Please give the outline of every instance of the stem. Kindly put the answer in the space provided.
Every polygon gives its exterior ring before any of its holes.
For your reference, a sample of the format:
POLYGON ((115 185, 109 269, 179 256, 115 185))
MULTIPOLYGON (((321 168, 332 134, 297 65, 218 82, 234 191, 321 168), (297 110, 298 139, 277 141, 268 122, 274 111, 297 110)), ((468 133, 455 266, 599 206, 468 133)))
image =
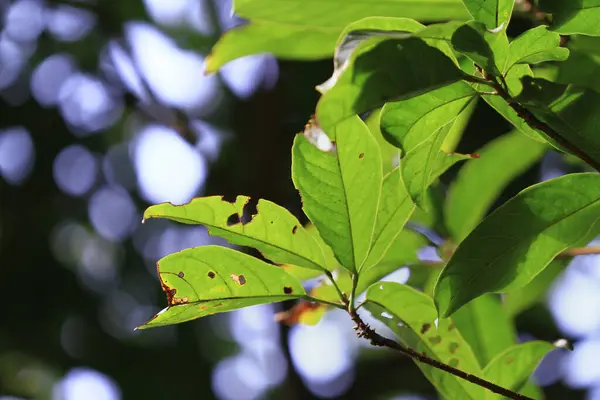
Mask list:
MULTIPOLYGON (((518 115, 521 118, 532 128, 542 131, 548 136, 574 155, 582 160, 599 172, 600 172, 600 163, 590 157, 581 149, 574 144, 570 142, 548 125, 537 118, 526 108, 518 103, 516 103, 504 87, 493 77, 490 75, 488 79, 496 91, 518 115)), ((480 67, 476 66, 478 69, 482 69, 480 67)))
POLYGON ((591 246, 578 248, 572 248, 564 251, 557 256, 557 258, 565 258, 583 255, 587 255, 600 254, 600 245, 591 246))
POLYGON ((322 299, 313 297, 309 295, 305 295, 301 297, 307 301, 324 304, 338 308, 342 310, 346 310, 346 306, 343 304, 337 303, 322 299))
POLYGON ((342 292, 337 283, 333 277, 331 271, 327 271, 325 274, 331 282, 335 289, 342 303, 346 304, 347 299, 346 295, 342 292))
POLYGON ((356 290, 358 283, 359 275, 355 271, 352 276, 352 285, 351 294, 349 299, 346 305, 349 313, 356 313, 356 309, 354 303, 355 302, 356 290))
POLYGON ((423 353, 420 353, 393 340, 389 339, 378 334, 363 321, 355 310, 351 310, 349 313, 356 326, 357 335, 366 339, 374 346, 388 347, 401 353, 413 359, 414 361, 426 364, 449 373, 453 375, 508 398, 518 400, 534 400, 528 397, 497 385, 493 383, 429 357, 423 353))

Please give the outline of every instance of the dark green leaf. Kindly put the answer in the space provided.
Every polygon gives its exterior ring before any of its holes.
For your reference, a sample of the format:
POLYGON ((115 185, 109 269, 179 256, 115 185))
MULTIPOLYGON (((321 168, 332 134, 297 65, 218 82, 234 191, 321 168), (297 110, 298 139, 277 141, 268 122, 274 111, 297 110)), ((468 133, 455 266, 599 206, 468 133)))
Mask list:
POLYGON ((243 223, 244 209, 250 198, 246 196, 238 196, 233 204, 219 196, 197 198, 184 205, 176 206, 169 203, 163 203, 149 207, 144 214, 144 219, 164 218, 187 224, 202 224, 208 228, 211 235, 222 237, 234 244, 252 247, 262 252, 265 257, 276 263, 283 264, 292 264, 307 268, 315 269, 323 271, 326 265, 323 251, 310 233, 306 231, 297 219, 286 209, 266 200, 260 199, 257 205, 257 212, 249 223, 243 223))
POLYGON ((524 172, 540 159, 548 148, 545 144, 532 140, 518 132, 512 132, 490 142, 479 151, 480 158, 468 161, 460 170, 455 181, 450 185, 445 205, 445 215, 447 228, 456 243, 460 243, 482 219, 495 200, 510 181, 524 172))
POLYGON ((500 76, 508 54, 509 45, 505 30, 491 32, 486 29, 484 24, 473 21, 469 21, 457 29, 452 36, 451 42, 455 50, 467 56, 480 67, 488 73, 496 76, 500 76))
POLYGON ((280 268, 266 263, 250 256, 225 247, 215 246, 202 246, 181 251, 162 258, 157 264, 158 272, 162 287, 167 296, 168 306, 153 318, 138 329, 175 324, 188 321, 205 316, 255 305, 275 302, 304 297, 305 292, 300 282, 280 268))
POLYGON ((453 319, 458 329, 469 344, 479 361, 480 365, 487 365, 490 360, 505 349, 512 345, 516 342, 516 333, 511 321, 503 310, 501 304, 500 299, 495 295, 491 294, 487 294, 477 298, 464 306, 453 315, 453 319))
POLYGON ((487 29, 494 29, 503 25, 507 26, 511 16, 514 3, 514 0, 463 0, 464 3, 469 12, 475 20, 479 21, 484 23, 487 29))
MULTIPOLYGON (((405 285, 387 282, 373 284, 367 291, 367 299, 366 308, 378 319, 383 322, 395 332, 402 343, 420 352, 425 352, 428 356, 450 365, 454 366, 466 372, 481 376, 482 372, 477 360, 470 347, 450 318, 437 320, 437 313, 431 298, 425 294, 405 285)), ((476 399, 483 397, 483 389, 455 376, 419 363, 419 367, 430 381, 445 398, 476 399)))
MULTIPOLYGON (((366 259, 371 243, 381 189, 382 175, 380 148, 366 126, 357 115, 336 124, 333 132, 337 139, 335 148, 327 152, 320 150, 308 141, 306 135, 297 135, 293 146, 292 172, 294 184, 301 194, 305 213, 315 225, 323 239, 331 248, 342 265, 350 271, 357 271, 366 259)), ((319 128, 313 127, 306 133, 310 135, 310 130, 319 128)))
POLYGON ((525 77, 523 81, 524 88, 517 100, 528 108, 537 118, 546 123, 581 152, 585 154, 596 163, 600 163, 600 137, 597 133, 597 128, 600 123, 600 93, 586 88, 556 84, 545 80, 525 77))
POLYGON ((382 110, 381 124, 382 132, 389 142, 402 149, 401 160, 402 176, 411 198, 420 203, 421 199, 430 183, 444 172, 446 168, 462 157, 455 155, 449 155, 440 149, 454 121, 476 95, 476 91, 464 82, 460 81, 401 101, 386 104, 382 110))
POLYGON ((591 172, 564 176, 529 187, 505 203, 486 218, 459 246, 440 276, 435 289, 436 304, 442 316, 449 316, 472 299, 489 292, 508 292, 522 287, 530 282, 560 253, 570 247, 584 245, 600 234, 600 175, 591 172))
POLYGON ((539 26, 523 33, 510 43, 509 50, 509 56, 503 71, 503 74, 510 70, 513 65, 518 64, 535 64, 547 61, 562 61, 567 59, 569 55, 569 50, 565 48, 559 47, 560 41, 560 35, 554 32, 549 31, 545 26, 539 26))
MULTIPOLYGON (((405 39, 390 39, 373 43, 369 41, 363 42, 354 51, 345 65, 324 85, 327 89, 317 105, 317 121, 332 138, 330 128, 351 115, 375 109, 390 101, 399 100, 456 82, 462 78, 463 74, 449 57, 441 50, 426 43, 420 39, 410 37, 405 39)), ((445 52, 448 46, 442 41, 440 45, 446 46, 445 52)))
MULTIPOLYGON (((519 391, 544 357, 547 354, 555 348, 551 343, 540 341, 532 341, 514 345, 506 349, 487 364, 484 370, 484 378, 494 383, 510 390, 519 391)), ((503 397, 487 391, 485 399, 502 399, 503 397)))
POLYGON ((600 24, 597 23, 600 19, 600 3, 596 0, 539 0, 539 7, 541 10, 552 14, 553 19, 552 24, 552 29, 558 33, 563 34, 580 34, 596 36, 600 36, 600 24))

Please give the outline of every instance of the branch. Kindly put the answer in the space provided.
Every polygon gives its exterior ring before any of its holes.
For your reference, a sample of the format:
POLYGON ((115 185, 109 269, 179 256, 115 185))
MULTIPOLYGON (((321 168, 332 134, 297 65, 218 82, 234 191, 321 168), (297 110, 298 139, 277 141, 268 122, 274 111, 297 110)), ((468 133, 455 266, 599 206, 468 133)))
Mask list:
POLYGON ((475 65, 476 69, 481 72, 485 79, 486 79, 491 83, 494 88, 496 93, 504 99, 507 103, 517 114, 521 118, 532 128, 544 132, 545 134, 571 153, 585 162, 599 172, 600 172, 600 163, 596 161, 589 156, 581 149, 574 144, 570 142, 548 125, 540 120, 521 104, 514 102, 514 100, 503 86, 492 76, 486 74, 479 66, 475 65))
POLYGON ((559 254, 556 258, 565 258, 578 256, 583 255, 589 255, 600 254, 600 245, 596 245, 594 246, 582 247, 578 248, 574 248, 568 249, 559 254))
POLYGON ((364 322, 355 310, 349 310, 350 315, 356 326, 353 328, 357 331, 357 335, 366 339, 374 346, 387 347, 400 352, 416 361, 444 371, 479 386, 510 399, 521 400, 533 400, 531 398, 510 390, 446 364, 429 357, 423 353, 420 353, 395 341, 382 336, 377 333, 364 322))

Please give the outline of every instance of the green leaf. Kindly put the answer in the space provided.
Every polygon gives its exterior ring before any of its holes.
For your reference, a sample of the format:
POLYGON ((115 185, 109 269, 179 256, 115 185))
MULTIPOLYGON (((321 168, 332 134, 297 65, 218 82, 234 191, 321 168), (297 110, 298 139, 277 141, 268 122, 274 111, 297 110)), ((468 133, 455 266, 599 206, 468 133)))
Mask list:
POLYGON ((509 44, 505 30, 491 32, 487 30, 484 24, 473 21, 469 21, 457 29, 452 36, 451 42, 455 50, 463 54, 469 58, 486 72, 499 77, 505 62, 508 55, 509 44))
POLYGON ((244 208, 250 198, 246 196, 238 196, 233 204, 219 196, 197 198, 184 205, 176 206, 169 203, 163 203, 149 207, 144 214, 144 220, 155 218, 164 218, 187 224, 202 224, 208 228, 211 235, 222 237, 234 244, 252 247, 262 252, 265 257, 278 264, 292 264, 311 269, 324 270, 326 266, 323 252, 311 234, 307 232, 297 219, 286 209, 266 200, 260 199, 257 205, 257 213, 248 224, 241 222, 244 212, 244 208))
MULTIPOLYGON (((463 74, 449 57, 441 50, 417 38, 409 37, 404 39, 392 39, 375 41, 369 40, 360 44, 352 53, 349 59, 336 71, 330 80, 320 87, 327 88, 317 105, 317 121, 332 139, 330 128, 340 121, 353 115, 381 107, 387 102, 406 98, 456 82, 462 78, 463 74)), ((419 29, 414 23, 406 23, 406 29, 419 29)), ((442 41, 440 45, 447 51, 447 45, 442 41)))
POLYGON ((445 152, 453 152, 455 151, 472 116, 477 104, 478 97, 475 97, 465 108, 458 116, 454 122, 449 132, 441 146, 441 150, 445 152))
MULTIPOLYGON (((376 318, 383 322, 395 332, 403 344, 442 362, 456 367, 468 373, 481 376, 482 372, 477 360, 470 347, 454 324, 451 319, 440 319, 436 324, 437 314, 432 299, 425 294, 405 285, 387 282, 373 284, 367 291, 367 302, 365 306, 372 314, 376 318)), ((416 363, 425 375, 445 398, 476 399, 483 397, 481 388, 447 373, 434 369, 424 364, 416 363)))
POLYGON ((383 109, 381 119, 382 132, 389 142, 402 149, 401 159, 402 177, 412 199, 420 204, 427 187, 452 164, 462 158, 457 155, 450 155, 440 150, 445 138, 457 117, 473 99, 477 92, 464 82, 460 81, 450 85, 393 103, 386 104, 383 109))
POLYGON ((205 74, 215 72, 228 62, 244 56, 260 53, 271 53, 281 59, 306 60, 312 60, 330 57, 334 51, 336 41, 340 32, 340 28, 326 28, 314 29, 307 27, 283 24, 265 21, 253 21, 247 24, 233 28, 221 36, 206 59, 205 74))
POLYGON ((473 299, 485 293, 494 292, 508 292, 522 287, 530 282, 559 254, 568 248, 588 244, 600 231, 600 175, 591 173, 567 175, 532 186, 524 190, 490 214, 460 245, 442 272, 435 288, 435 301, 441 316, 448 316, 473 299))
POLYGON ((235 13, 244 18, 303 26, 330 27, 343 27, 359 19, 372 16, 405 17, 425 21, 438 21, 450 19, 468 19, 468 14, 459 0, 390 0, 386 1, 374 0, 321 0, 308 4, 302 0, 235 0, 234 7, 235 13))
POLYGON ((398 235, 403 229, 415 208, 404 186, 400 173, 400 168, 398 167, 385 176, 383 180, 380 199, 370 252, 361 271, 363 271, 376 265, 383 259, 398 235))
POLYGON ((480 158, 467 161, 461 169, 449 188, 445 204, 445 215, 447 228, 456 243, 460 243, 473 229, 479 223, 495 200, 511 180, 523 173, 539 160, 548 148, 545 144, 532 140, 518 132, 512 132, 487 143, 478 153, 480 158))
POLYGON ((375 265, 369 268, 363 268, 359 276, 356 293, 360 294, 366 290, 370 285, 402 267, 407 266, 414 266, 419 264, 418 251, 429 243, 427 238, 419 233, 405 229, 398 234, 388 250, 386 252, 383 258, 375 265))
POLYGON ((540 79, 523 77, 524 90, 516 100, 528 109, 539 119, 548 125, 580 151, 596 163, 600 163, 600 137, 597 133, 597 127, 600 122, 600 93, 586 88, 556 84, 540 79))
MULTIPOLYGON (((573 84, 579 86, 586 87, 594 90, 600 93, 600 56, 598 55, 580 52, 571 50, 571 52, 568 59, 560 63, 555 64, 549 68, 553 75, 551 81, 564 84, 573 84)), ((538 72, 536 69, 536 77, 543 77, 538 75, 538 72)))
POLYGON ((565 269, 568 264, 571 260, 571 258, 554 259, 547 267, 528 284, 522 288, 512 291, 504 296, 503 307, 507 315, 513 318, 525 311, 537 303, 543 301, 550 287, 554 281, 565 269))
MULTIPOLYGON (((551 343, 540 341, 532 341, 514 345, 506 349, 487 364, 484 370, 484 378, 500 386, 513 391, 519 391, 544 357, 547 354, 555 348, 551 343)), ((502 399, 503 397, 491 392, 486 392, 485 399, 502 399)))
POLYGON ((507 26, 511 16, 514 3, 514 0, 463 0, 466 7, 473 18, 478 21, 483 22, 488 29, 494 29, 502 25, 507 26))
POLYGON ((386 174, 392 171, 398 162, 399 150, 388 142, 383 136, 380 129, 380 125, 381 109, 377 109, 369 114, 365 121, 371 133, 379 145, 382 156, 383 173, 386 174))
POLYGON ((157 264, 158 272, 162 287, 167 296, 168 306, 149 321, 138 328, 140 329, 181 323, 212 314, 229 311, 254 305, 269 303, 304 297, 306 293, 299 281, 288 274, 282 269, 232 249, 218 246, 202 246, 181 251, 162 258, 157 264))
POLYGON ((453 315, 453 319, 458 329, 469 344, 478 359, 480 365, 485 365, 493 358, 502 351, 516 342, 516 333, 514 327, 506 314, 503 310, 499 298, 495 295, 487 294, 477 298, 460 309, 453 315))
POLYGON ((560 43, 560 35, 554 32, 548 31, 547 26, 540 26, 526 31, 511 42, 509 48, 509 56, 503 71, 505 74, 514 64, 535 64, 547 61, 562 61, 567 59, 569 55, 569 50, 565 48, 559 47, 560 43))
POLYGON ((350 271, 355 271, 361 268, 370 248, 381 190, 382 174, 380 149, 366 126, 357 115, 338 123, 333 130, 337 138, 335 150, 328 152, 321 151, 308 141, 305 135, 297 135, 293 146, 292 175, 294 183, 302 196, 303 210, 317 228, 322 238, 331 248, 342 266, 350 271))
POLYGON ((574 1, 556 0, 539 0, 539 6, 540 10, 552 14, 552 29, 560 34, 579 34, 595 36, 600 36, 600 26, 598 22, 600 19, 600 3, 596 0, 578 0, 574 1))

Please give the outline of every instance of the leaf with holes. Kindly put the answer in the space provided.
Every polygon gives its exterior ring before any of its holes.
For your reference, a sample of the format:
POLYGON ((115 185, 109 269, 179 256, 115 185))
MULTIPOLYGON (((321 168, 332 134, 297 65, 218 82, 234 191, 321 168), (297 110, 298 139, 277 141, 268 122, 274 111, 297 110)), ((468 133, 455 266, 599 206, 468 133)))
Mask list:
POLYGON ((185 205, 177 206, 167 203, 163 203, 149 207, 144 214, 144 220, 155 218, 164 218, 187 224, 202 224, 208 228, 211 235, 222 237, 234 244, 252 247, 262 252, 265 257, 276 263, 283 264, 292 264, 303 267, 319 270, 324 270, 327 266, 323 251, 314 238, 289 211, 269 201, 261 199, 257 203, 257 214, 253 216, 251 221, 247 223, 242 222, 245 207, 250 199, 246 196, 238 196, 233 203, 226 201, 220 196, 213 196, 194 199, 185 205))
POLYGON ((402 150, 401 159, 402 178, 412 199, 420 205, 429 185, 451 165, 458 160, 466 158, 455 154, 448 155, 440 149, 453 123, 458 116, 477 95, 476 91, 464 82, 460 81, 447 86, 396 102, 386 104, 383 109, 381 119, 381 125, 382 131, 387 140, 402 150))
POLYGON ((453 316, 453 320, 465 339, 470 345, 478 360, 481 365, 485 365, 498 354, 510 346, 516 343, 516 333, 511 321, 502 308, 501 302, 497 295, 487 294, 477 298, 460 309, 453 316))
POLYGON ((567 59, 569 55, 569 50, 560 46, 560 36, 558 33, 549 31, 546 26, 540 26, 535 28, 528 30, 512 41, 509 46, 509 55, 502 73, 507 73, 514 65, 521 64, 535 64, 547 61, 562 61, 567 59))
POLYGON ((522 287, 530 282, 559 254, 566 249, 587 244, 600 233, 600 175, 592 173, 580 173, 567 175, 530 186, 505 203, 493 212, 463 240, 443 270, 435 287, 435 301, 441 316, 449 316, 466 303, 485 293, 494 292, 508 292, 522 287))
POLYGON ((331 248, 342 266, 350 271, 355 271, 361 268, 368 254, 374 229, 382 182, 382 164, 379 146, 365 125, 357 115, 336 124, 335 133, 337 139, 335 148, 328 152, 322 151, 309 142, 306 135, 297 135, 292 149, 292 175, 294 183, 302 198, 303 210, 318 230, 322 238, 331 248))
MULTIPOLYGON (((527 381, 546 354, 556 348, 555 346, 550 343, 541 341, 531 341, 526 343, 516 344, 506 349, 489 362, 484 369, 484 378, 500 386, 513 391, 520 391, 523 386, 527 381)), ((486 392, 485 399, 502 399, 503 397, 490 392, 486 392)))
POLYGON ((511 180, 524 172, 540 159, 548 148, 545 144, 532 140, 518 132, 512 132, 487 143, 478 153, 480 158, 467 161, 450 186, 445 204, 445 215, 447 227, 455 242, 460 243, 482 219, 489 208, 511 180))
MULTIPOLYGON (((365 306, 373 316, 383 322, 394 331, 402 343, 437 360, 458 368, 465 372, 478 376, 482 376, 482 370, 472 350, 450 318, 437 320, 437 312, 432 299, 427 295, 408 286, 390 282, 373 284, 367 291, 367 301, 365 306)), ((478 399, 483 397, 483 389, 455 376, 423 364, 417 363, 427 378, 445 398, 478 399)))
POLYGON ((229 311, 254 305, 270 303, 305 297, 306 294, 300 282, 282 269, 232 249, 212 245, 187 249, 164 257, 156 264, 162 287, 167 296, 168 306, 149 321, 137 329, 142 329, 185 322, 208 315, 229 311))

